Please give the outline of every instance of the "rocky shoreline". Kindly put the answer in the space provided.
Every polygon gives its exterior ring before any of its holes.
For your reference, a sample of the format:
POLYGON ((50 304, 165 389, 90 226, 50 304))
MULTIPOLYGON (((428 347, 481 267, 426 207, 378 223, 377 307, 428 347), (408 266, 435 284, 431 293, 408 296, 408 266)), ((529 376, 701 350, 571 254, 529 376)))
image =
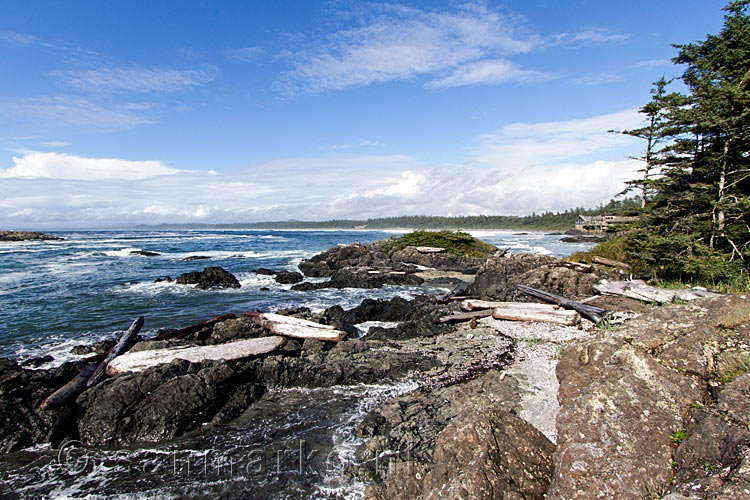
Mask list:
MULTIPOLYGON (((8 359, 0 360, 0 417, 7 423, 0 431, 0 452, 11 453, 39 444, 76 440, 89 447, 119 447, 165 442, 196 432, 209 433, 252 413, 253 405, 274 389, 409 381, 417 389, 390 399, 371 411, 354 431, 363 441, 345 476, 370 484, 365 496, 372 499, 505 498, 741 498, 750 494, 750 373, 750 312, 750 297, 723 296, 658 307, 622 297, 595 296, 594 284, 621 276, 620 271, 598 266, 582 266, 539 255, 508 256, 493 250, 478 258, 406 248, 385 250, 380 244, 338 246, 299 264, 304 277, 326 278, 330 281, 294 285, 373 288, 389 284, 440 284, 464 295, 492 301, 535 302, 516 287, 523 284, 636 317, 612 328, 586 321, 573 327, 482 318, 457 324, 438 324, 437 318, 460 312, 460 304, 445 297, 421 296, 415 299, 367 300, 350 311, 334 305, 320 314, 297 308, 277 313, 343 329, 373 321, 387 323, 338 342, 288 339, 281 349, 252 359, 192 363, 182 360, 106 379, 58 410, 43 411, 38 404, 92 361, 79 361, 48 370, 33 370, 8 359)), ((178 339, 140 340, 133 351, 185 345, 206 346, 272 335, 267 323, 256 314, 241 314, 201 327, 178 339)), ((298 282, 300 277, 281 275, 282 280, 298 282)))

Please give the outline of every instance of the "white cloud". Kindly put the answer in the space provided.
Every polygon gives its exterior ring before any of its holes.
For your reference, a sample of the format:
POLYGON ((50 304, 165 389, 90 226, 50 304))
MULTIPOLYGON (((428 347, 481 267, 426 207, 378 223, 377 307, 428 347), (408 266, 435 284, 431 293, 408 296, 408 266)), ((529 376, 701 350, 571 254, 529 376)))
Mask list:
POLYGON ((506 83, 511 81, 520 82, 540 81, 552 78, 552 76, 541 72, 521 69, 511 62, 502 59, 485 60, 467 64, 458 68, 450 76, 430 82, 427 86, 435 88, 443 88, 469 85, 506 83))
POLYGON ((85 158, 57 153, 28 153, 14 160, 14 166, 0 172, 0 226, 18 227, 93 226, 132 223, 191 222, 234 222, 289 219, 320 220, 335 218, 361 218, 415 214, 453 215, 476 214, 526 214, 532 211, 561 210, 577 206, 594 206, 623 190, 623 182, 636 176, 639 163, 626 158, 641 146, 632 137, 605 132, 613 128, 623 129, 641 125, 641 118, 633 109, 576 120, 539 123, 516 123, 477 137, 477 144, 467 152, 463 166, 436 168, 410 155, 334 155, 304 158, 278 158, 250 165, 233 173, 175 170, 160 162, 85 158))
POLYGON ((256 61, 265 52, 261 47, 243 47, 241 48, 228 48, 223 51, 223 54, 226 59, 236 62, 249 62, 256 61))
POLYGON ((71 126, 89 129, 108 131, 114 131, 133 127, 144 124, 151 123, 151 119, 144 115, 144 111, 149 109, 150 105, 139 103, 127 103, 123 104, 109 103, 98 103, 82 97, 63 95, 44 97, 14 101, 8 101, 0 103, 0 115, 4 115, 11 121, 32 126, 36 129, 45 129, 67 127, 71 126))
POLYGON ((38 178, 94 181, 111 180, 138 180, 156 176, 174 174, 180 170, 167 167, 158 161, 132 161, 113 158, 88 158, 61 153, 47 152, 30 152, 21 157, 13 157, 14 166, 5 170, 0 170, 0 178, 38 178))
POLYGON ((606 28, 600 27, 593 27, 586 30, 575 33, 564 33, 552 36, 552 44, 559 44, 575 46, 596 44, 621 43, 630 39, 630 34, 622 33, 616 33, 606 28))
POLYGON ((36 43, 37 39, 32 35, 28 34, 9 31, 0 31, 0 41, 7 42, 13 44, 24 46, 30 46, 36 43))
POLYGON ((146 68, 135 66, 131 67, 103 67, 93 70, 72 70, 55 72, 51 75, 61 78, 67 86, 82 92, 127 93, 153 93, 176 92, 208 83, 215 78, 217 71, 215 67, 211 66, 204 69, 192 69, 180 70, 160 68, 146 68))
POLYGON ((339 31, 329 35, 310 49, 302 49, 293 54, 294 69, 282 75, 278 85, 291 91, 298 89, 315 93, 420 77, 442 80, 445 73, 455 72, 465 65, 531 51, 542 41, 537 35, 522 27, 519 20, 490 9, 482 3, 468 3, 453 12, 426 11, 397 5, 379 5, 371 17, 360 22, 356 27, 339 31))

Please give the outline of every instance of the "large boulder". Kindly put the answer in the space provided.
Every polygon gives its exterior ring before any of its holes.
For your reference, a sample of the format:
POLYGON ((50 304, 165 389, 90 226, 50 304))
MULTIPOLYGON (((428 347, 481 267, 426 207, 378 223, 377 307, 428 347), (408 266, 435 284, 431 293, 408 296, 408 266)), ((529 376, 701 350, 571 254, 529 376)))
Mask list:
POLYGON ((362 245, 358 243, 346 245, 339 245, 303 261, 299 265, 299 269, 307 277, 327 277, 332 275, 334 271, 347 267, 379 267, 383 268, 392 266, 392 262, 377 244, 362 245))
POLYGON ((38 240, 63 240, 63 238, 37 232, 21 231, 8 231, 4 230, 0 232, 0 241, 15 241, 38 240))
POLYGON ((224 288, 240 288, 240 284, 236 277, 220 266, 205 267, 202 271, 196 271, 182 274, 175 279, 178 284, 195 284, 197 288, 201 289, 224 288))
POLYGON ((335 288, 339 289, 348 288, 380 288, 385 285, 400 285, 415 286, 423 284, 424 280, 416 275, 402 272, 382 271, 370 271, 364 268, 345 267, 334 271, 331 274, 330 280, 317 283, 305 282, 292 287, 293 290, 305 291, 329 288, 335 288))
POLYGON ((282 284, 293 284, 301 282, 304 279, 301 273, 294 271, 280 271, 275 274, 275 282, 282 284))
POLYGON ((558 446, 554 456, 554 475, 548 495, 549 499, 640 498, 668 492, 692 498, 699 490, 702 498, 740 498, 748 495, 750 468, 743 468, 750 450, 750 436, 747 430, 747 379, 733 376, 742 372, 743 360, 750 360, 750 299, 745 295, 700 299, 686 305, 668 305, 654 309, 616 329, 567 347, 557 367, 560 409, 557 420, 558 446), (711 395, 718 394, 718 405, 711 395))
POLYGON ((476 274, 485 262, 487 258, 460 256, 449 253, 426 253, 421 251, 415 247, 410 246, 403 249, 394 251, 390 254, 390 258, 395 262, 418 265, 424 267, 446 271, 452 271, 467 274, 476 274))

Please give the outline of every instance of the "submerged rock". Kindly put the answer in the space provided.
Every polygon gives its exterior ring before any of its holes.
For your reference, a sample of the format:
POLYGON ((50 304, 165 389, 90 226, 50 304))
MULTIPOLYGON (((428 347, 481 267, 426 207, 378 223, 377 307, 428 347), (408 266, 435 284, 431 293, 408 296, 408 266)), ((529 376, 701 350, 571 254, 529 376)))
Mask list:
POLYGON ((179 284, 196 284, 198 288, 202 289, 221 288, 240 288, 240 284, 236 277, 220 266, 205 267, 202 272, 197 271, 181 274, 175 281, 179 284))

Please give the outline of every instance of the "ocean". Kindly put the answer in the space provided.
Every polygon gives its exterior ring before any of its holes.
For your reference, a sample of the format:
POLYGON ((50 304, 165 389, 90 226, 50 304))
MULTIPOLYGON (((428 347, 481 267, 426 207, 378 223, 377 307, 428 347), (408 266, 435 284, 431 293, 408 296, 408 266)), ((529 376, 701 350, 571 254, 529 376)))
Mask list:
MULTIPOLYGON (((226 313, 259 310, 266 312, 289 307, 308 307, 316 312, 337 304, 345 308, 355 307, 365 298, 411 297, 445 290, 385 285, 382 289, 331 289, 303 292, 276 283, 272 277, 253 273, 258 267, 295 271, 300 261, 339 244, 366 243, 403 233, 399 231, 88 231, 52 233, 65 239, 60 241, 0 242, 0 356, 26 359, 49 355, 54 359, 40 366, 45 369, 75 358, 69 351, 76 345, 114 338, 138 316, 145 316, 144 336, 151 336, 160 329, 182 327, 226 313), (238 277, 242 288, 208 291, 155 279, 205 268, 219 265, 238 277), (140 255, 142 251, 158 253, 151 256, 140 255), (206 259, 186 260, 197 255, 206 259)), ((123 450, 52 450, 46 445, 0 458, 0 491, 12 491, 22 497, 95 498, 99 490, 126 498, 236 498, 238 490, 253 498, 361 498, 362 484, 339 482, 358 444, 353 432, 369 410, 387 398, 412 389, 408 384, 345 386, 320 389, 291 389, 269 393, 257 406, 257 417, 205 436, 185 438, 167 444, 123 450), (311 445, 317 450, 315 463, 302 463, 311 445)), ((516 253, 540 253, 562 257, 591 245, 561 242, 559 235, 505 231, 469 231, 478 238, 516 253)))

